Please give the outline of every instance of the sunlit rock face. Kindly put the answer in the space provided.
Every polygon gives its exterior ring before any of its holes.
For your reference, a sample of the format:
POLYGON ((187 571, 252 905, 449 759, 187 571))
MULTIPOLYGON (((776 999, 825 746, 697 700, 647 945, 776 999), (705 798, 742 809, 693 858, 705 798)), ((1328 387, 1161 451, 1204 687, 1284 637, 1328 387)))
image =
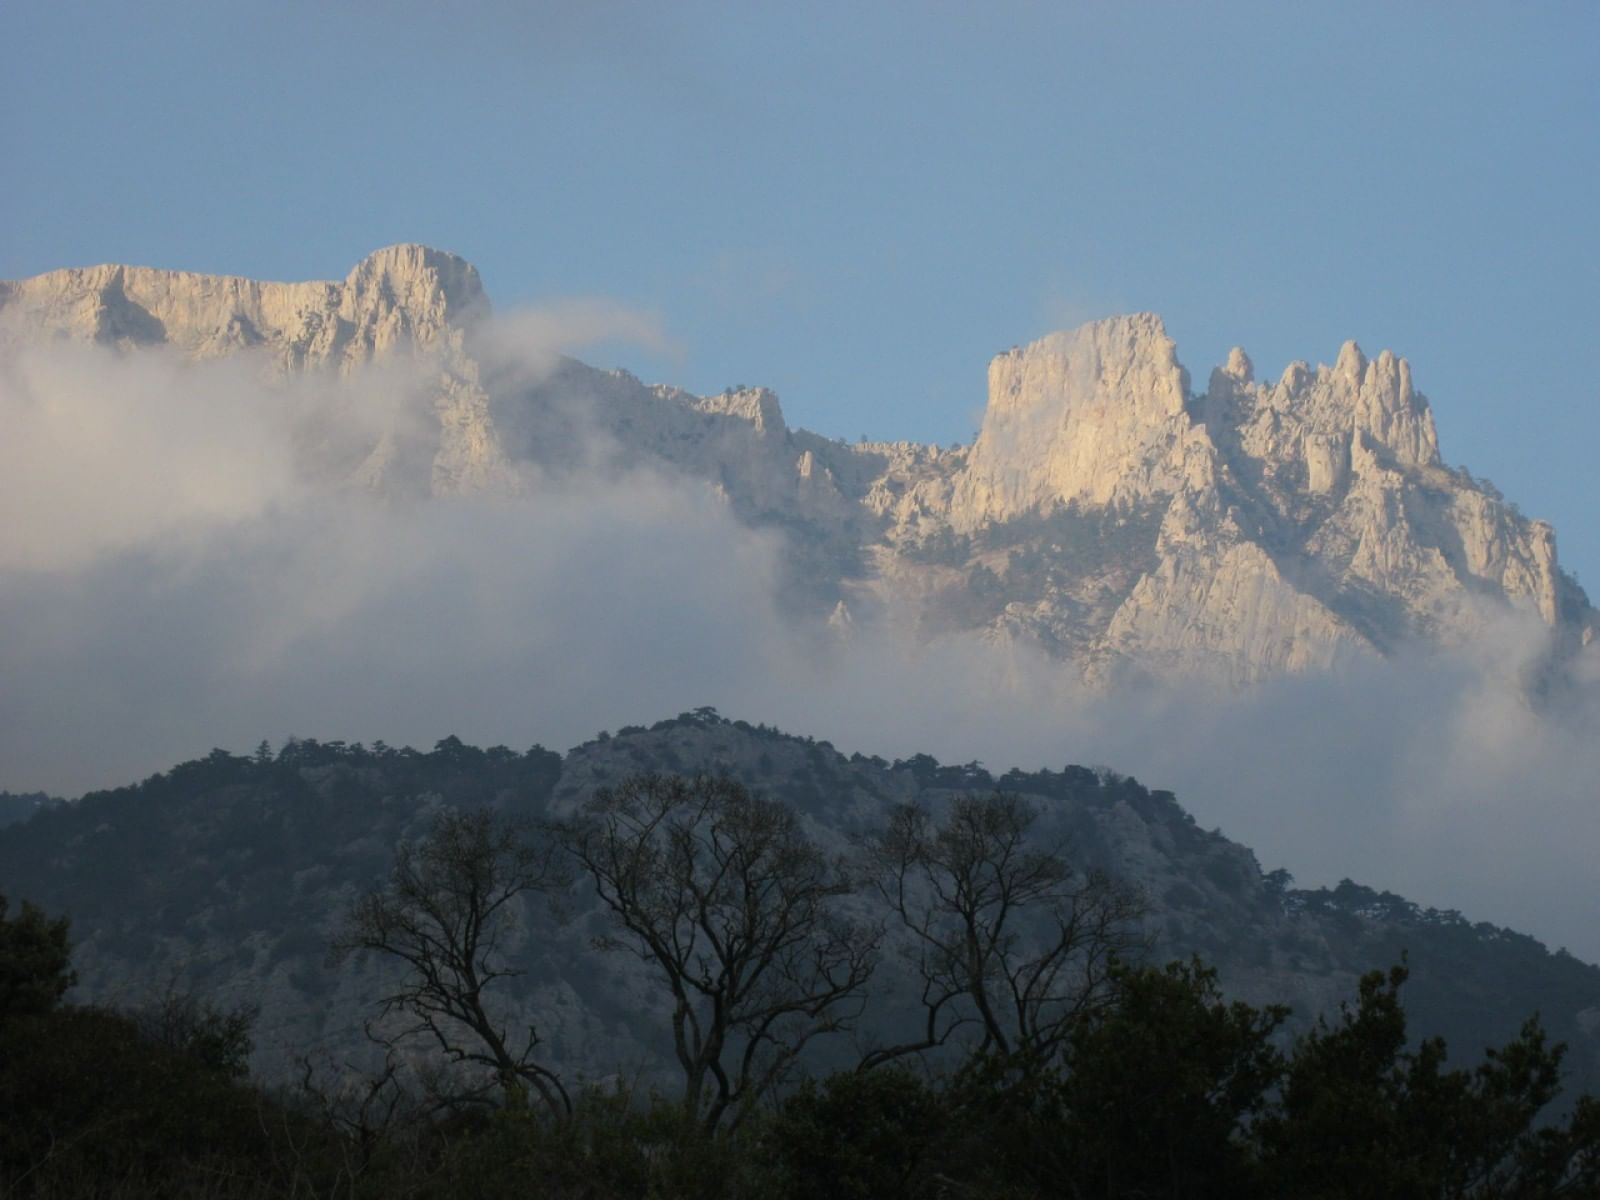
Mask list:
POLYGON ((989 367, 989 398, 983 424, 958 487, 951 515, 960 528, 971 529, 1065 503, 1100 505, 1137 502, 1182 490, 1192 469, 1209 479, 1210 443, 1188 437, 1194 427, 1185 410, 1189 382, 1158 316, 1140 314, 1092 323, 1072 332, 1058 333, 996 357, 989 367))
POLYGON ((1368 361, 1354 342, 1344 344, 1333 367, 1291 363, 1275 386, 1256 383, 1244 352, 1236 350, 1228 366, 1213 372, 1207 392, 1194 405, 1216 437, 1238 493, 1273 540, 1265 543, 1285 565, 1299 561, 1301 586, 1380 649, 1416 633, 1448 640, 1471 635, 1495 608, 1478 603, 1484 597, 1536 616, 1549 627, 1592 619, 1587 604, 1557 568, 1553 532, 1544 522, 1526 520, 1491 489, 1442 463, 1431 409, 1412 383, 1410 364, 1387 351, 1368 361))
POLYGON ((491 309, 475 268, 453 254, 404 244, 373 253, 339 282, 273 283, 117 265, 58 271, 0 287, 0 355, 61 338, 134 353, 162 345, 196 360, 252 356, 290 388, 299 379, 335 381, 297 436, 308 470, 334 484, 408 496, 519 491, 533 475, 593 475, 647 468, 710 485, 746 523, 779 531, 791 553, 782 603, 796 617, 857 630, 874 622, 901 622, 926 637, 959 630, 1040 646, 1089 679, 1201 674, 1240 685, 1423 644, 1465 644, 1508 616, 1543 629, 1554 669, 1596 649, 1600 618, 1557 560, 1554 532, 1441 458, 1432 412, 1404 359, 1344 344, 1331 367, 1292 363, 1273 384, 1259 382, 1247 353, 1237 348, 1197 394, 1157 315, 1115 316, 1005 352, 990 363, 988 407, 974 445, 944 449, 907 442, 848 444, 789 427, 773 392, 746 387, 704 397, 563 358, 529 370, 503 332, 488 338, 491 309), (345 394, 368 395, 363 422, 344 420, 345 394))
POLYGON ((490 314, 477 269, 456 256, 417 245, 398 245, 375 252, 356 266, 343 282, 281 283, 116 265, 62 270, 0 286, 0 350, 10 351, 41 338, 93 343, 128 351, 165 345, 197 361, 247 353, 280 374, 329 373, 346 377, 374 364, 404 362, 424 394, 429 416, 424 430, 416 430, 410 410, 393 412, 372 431, 372 441, 350 475, 370 487, 416 490, 416 484, 394 478, 401 465, 422 463, 423 490, 439 494, 512 486, 512 477, 495 435, 477 361, 466 351, 467 330, 490 314))
POLYGON ((490 312, 476 268, 454 255, 416 245, 397 245, 375 252, 353 268, 344 282, 283 283, 118 265, 56 271, 5 286, 0 295, 0 336, 9 342, 45 335, 130 347, 169 344, 197 358, 264 346, 282 367, 334 366, 349 369, 391 352, 430 350, 490 312))
MULTIPOLYGON (((997 544, 996 529, 1054 513, 1143 515, 1150 544, 1144 569, 1131 573, 1119 558, 1080 554, 1048 575, 1041 597, 1007 605, 1002 622, 1067 650, 1093 673, 1202 671, 1242 683, 1393 650, 1414 639, 1448 643, 1472 638, 1504 609, 1533 615, 1549 629, 1581 641, 1595 621, 1586 599, 1558 568, 1550 526, 1525 519, 1488 487, 1443 466, 1431 409, 1414 387, 1409 364, 1386 350, 1370 361, 1352 341, 1343 345, 1332 367, 1292 363, 1275 385, 1257 383, 1248 354, 1236 348, 1196 396, 1158 317, 1142 314, 1099 322, 999 355, 991 365, 988 410, 970 458, 953 478, 948 523, 978 543, 997 544)), ((1064 556, 1050 537, 988 557, 1004 591, 1018 558, 1064 556)))

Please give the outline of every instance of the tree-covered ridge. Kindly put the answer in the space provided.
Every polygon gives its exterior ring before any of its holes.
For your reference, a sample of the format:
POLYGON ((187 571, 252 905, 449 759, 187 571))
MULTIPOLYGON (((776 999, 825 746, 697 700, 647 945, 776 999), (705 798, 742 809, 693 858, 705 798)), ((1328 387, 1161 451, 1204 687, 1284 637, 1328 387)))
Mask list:
MULTIPOLYGON (((1529 1012, 1540 1011, 1552 1036, 1573 1045, 1567 1065, 1576 1080, 1600 1079, 1595 1013, 1600 1010, 1600 970, 1521 935, 1350 885, 1302 891, 1280 872, 1264 874, 1248 849, 1196 824, 1173 795, 1104 769, 992 770, 980 763, 945 764, 928 754, 890 761, 701 709, 598 736, 560 756, 542 749, 477 748, 449 738, 427 751, 298 739, 243 755, 218 751, 129 787, 96 793, 0 831, 0 875, 13 895, 73 919, 81 999, 157 996, 176 981, 229 1002, 251 1000, 262 1006, 254 1064, 280 1075, 297 1047, 311 1040, 333 1052, 360 1042, 365 981, 327 968, 323 957, 339 913, 352 896, 384 877, 397 845, 422 837, 442 810, 482 807, 537 817, 571 816, 596 792, 640 772, 723 774, 795 810, 808 834, 838 853, 878 828, 893 807, 916 801, 937 812, 960 796, 1004 790, 1038 807, 1038 837, 1069 845, 1074 866, 1129 880, 1150 902, 1145 926, 1158 960, 1198 953, 1217 968, 1228 993, 1261 1005, 1282 1000, 1295 1007, 1297 1028, 1352 996, 1362 972, 1409 957, 1409 1004, 1419 1028, 1443 1034, 1465 1054, 1512 1038, 1529 1012)), ((642 988, 619 961, 575 969, 595 931, 584 913, 565 926, 530 908, 521 948, 525 998, 553 1005, 549 1044, 601 1075, 618 1060, 659 1061, 663 1048, 632 1040, 642 988)))
POLYGON ((0 791, 0 827, 27 820, 41 810, 64 802, 43 792, 19 793, 0 791))
POLYGON ((161 926, 176 927, 205 907, 211 891, 234 895, 241 930, 250 929, 252 893, 265 905, 283 899, 284 873, 330 853, 381 868, 390 848, 382 839, 403 827, 410 809, 438 805, 538 806, 559 776, 560 757, 537 746, 521 754, 499 746, 480 750, 452 737, 440 741, 431 752, 291 737, 273 754, 264 743, 250 756, 217 750, 127 787, 87 794, 76 802, 41 810, 32 819, 7 831, 3 854, 7 862, 39 864, 45 900, 57 893, 77 892, 74 917, 80 923, 124 909, 152 912, 161 926))
MULTIPOLYGON (((277 809, 269 836, 255 844, 266 850, 294 837, 297 824, 315 810, 321 834, 357 833, 363 801, 431 797, 452 805, 542 808, 561 778, 562 756, 537 745, 521 753, 503 746, 477 747, 450 735, 429 750, 290 737, 274 751, 265 740, 249 755, 218 749, 129 786, 91 793, 70 803, 39 794, 0 793, 0 798, 28 806, 27 828, 10 831, 11 844, 40 848, 68 845, 88 851, 82 825, 115 830, 122 845, 124 835, 204 836, 230 826, 239 842, 267 832, 268 811, 277 809), (240 825, 242 788, 266 805, 255 821, 240 825)), ((980 763, 946 764, 926 752, 893 761, 857 753, 844 760, 829 741, 784 732, 772 726, 721 717, 713 708, 700 708, 644 726, 625 726, 574 747, 574 754, 608 746, 638 767, 673 769, 689 762, 682 754, 643 751, 639 736, 727 727, 753 739, 801 749, 806 754, 813 783, 864 783, 863 771, 910 778, 920 791, 981 791, 995 789, 1071 804, 1106 806, 1122 803, 1171 825, 1175 834, 1198 843, 1224 838, 1201 830, 1171 791, 1145 788, 1138 780, 1103 767, 1011 768, 998 776, 980 763)), ((1536 938, 1491 923, 1471 921, 1456 910, 1427 909, 1394 893, 1372 889, 1345 879, 1333 888, 1297 889, 1285 871, 1264 874, 1262 888, 1288 911, 1342 919, 1352 930, 1362 921, 1451 931, 1461 939, 1513 946, 1532 955, 1548 952, 1536 938)), ((70 856, 59 861, 68 868, 80 861, 70 856)))

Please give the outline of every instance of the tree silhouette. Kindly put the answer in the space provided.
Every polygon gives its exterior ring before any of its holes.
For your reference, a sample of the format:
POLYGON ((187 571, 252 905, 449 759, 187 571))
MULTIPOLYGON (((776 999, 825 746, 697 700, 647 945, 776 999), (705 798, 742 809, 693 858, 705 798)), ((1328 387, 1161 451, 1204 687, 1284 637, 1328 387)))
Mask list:
POLYGON ((962 1028, 976 1029, 975 1055, 993 1055, 1016 1064, 1045 1064, 1057 1054, 1082 1012, 1102 998, 1116 958, 1140 944, 1137 922, 1145 907, 1137 892, 1099 872, 1079 873, 1058 847, 1038 847, 1032 835, 1038 812, 1017 794, 960 795, 937 825, 924 807, 906 804, 893 811, 885 829, 865 844, 869 879, 910 936, 912 961, 921 983, 924 1024, 919 1038, 872 1050, 861 1062, 864 1068, 943 1045, 962 1028))
POLYGON ((31 903, 24 901, 16 917, 7 919, 8 901, 0 894, 0 1018, 47 1013, 54 1008, 66 990, 76 982, 76 974, 71 969, 67 918, 51 919, 31 903))
POLYGON ((615 933, 599 941, 602 948, 627 950, 655 968, 670 995, 673 1048, 684 1075, 683 1105, 712 1130, 728 1115, 735 1125, 753 1102, 773 1088, 812 1039, 850 1028, 876 960, 876 932, 838 916, 833 902, 851 889, 847 880, 806 835, 792 809, 753 794, 732 780, 701 775, 691 779, 645 773, 596 793, 580 818, 566 827, 563 838, 613 918, 615 933))
MULTIPOLYGON (((530 1087, 548 1109, 559 1114, 571 1111, 571 1100, 558 1075, 538 1058, 540 1039, 534 1022, 515 1032, 497 996, 501 983, 522 973, 507 965, 502 946, 525 896, 566 885, 557 861, 528 824, 482 809, 441 811, 425 841, 400 845, 388 882, 357 900, 334 943, 335 958, 371 951, 399 960, 409 968, 402 983, 379 1002, 382 1014, 401 1014, 411 1020, 397 1035, 369 1025, 369 1030, 379 1042, 421 1037, 456 1062, 488 1069, 507 1102, 515 1104, 530 1087)), ((467 1090, 457 1100, 482 1094, 480 1088, 467 1090)))

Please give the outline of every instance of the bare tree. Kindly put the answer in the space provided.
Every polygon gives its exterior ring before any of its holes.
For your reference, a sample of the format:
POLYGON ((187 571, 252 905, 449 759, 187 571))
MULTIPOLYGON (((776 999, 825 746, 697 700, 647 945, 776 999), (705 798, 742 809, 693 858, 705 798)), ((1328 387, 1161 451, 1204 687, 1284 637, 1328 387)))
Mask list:
POLYGON ((775 1086, 813 1038, 851 1028, 876 959, 877 931, 843 919, 833 902, 851 889, 838 868, 808 838, 791 808, 752 794, 735 781, 701 775, 691 780, 646 773, 597 792, 580 819, 565 827, 565 840, 612 917, 616 933, 596 941, 603 948, 628 950, 655 968, 670 993, 673 1045, 685 1079, 684 1104, 710 1130, 727 1115, 736 1124, 752 1103, 775 1086))
MULTIPOLYGON (((363 1071, 353 1063, 319 1062, 306 1054, 295 1059, 300 1078, 299 1093, 326 1126, 338 1135, 334 1147, 343 1159, 334 1179, 334 1195, 344 1184, 351 1192, 384 1150, 417 1150, 415 1131, 434 1114, 424 1105, 419 1105, 401 1081, 402 1069, 394 1045, 387 1045, 383 1069, 375 1073, 363 1071)), ((286 1139, 291 1153, 298 1149, 291 1139, 286 1139)))
POLYGON ((925 1021, 920 1039, 872 1050, 862 1058, 862 1069, 946 1044, 959 1029, 975 1030, 977 1054, 994 1053, 1013 1063, 1045 1063, 1057 1053, 1076 1019, 1102 999, 1115 958, 1141 944, 1138 922, 1145 909, 1138 892, 1098 872, 1078 873, 1058 846, 1037 847, 1032 831, 1038 812, 1017 794, 999 792, 958 797, 938 825, 919 804, 895 808, 885 829, 865 845, 870 880, 910 935, 909 953, 920 982, 925 1021))
POLYGON ((516 920, 523 896, 566 886, 552 847, 540 843, 530 825, 487 809, 445 810, 438 815, 428 837, 419 843, 401 843, 388 882, 357 900, 334 943, 335 958, 372 951, 401 961, 409 968, 402 983, 381 1000, 381 1016, 401 1014, 412 1022, 397 1033, 368 1032, 386 1046, 403 1039, 423 1038, 454 1062, 487 1069, 507 1103, 520 1103, 528 1088, 555 1114, 571 1112, 571 1099, 557 1074, 538 1058, 539 1032, 530 1021, 523 1032, 512 1030, 496 993, 504 982, 522 973, 507 965, 502 942, 516 920))

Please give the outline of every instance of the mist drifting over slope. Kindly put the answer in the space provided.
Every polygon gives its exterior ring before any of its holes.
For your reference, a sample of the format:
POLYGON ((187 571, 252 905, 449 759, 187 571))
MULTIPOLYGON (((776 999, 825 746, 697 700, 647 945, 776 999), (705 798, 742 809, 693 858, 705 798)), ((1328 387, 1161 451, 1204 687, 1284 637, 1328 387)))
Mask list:
MULTIPOLYGON (((219 745, 238 751, 293 735, 427 745, 452 732, 477 743, 572 745, 596 732, 704 705, 890 758, 921 751, 996 767, 1102 763, 1175 792, 1205 826, 1217 825, 1308 885, 1347 877, 1532 933, 1597 960, 1595 845, 1600 844, 1600 720, 1589 679, 1537 714, 1524 696, 1524 675, 1545 646, 1539 628, 1508 617, 1467 653, 1416 653, 1226 693, 1202 684, 1093 690, 1023 641, 917 634, 889 623, 797 624, 782 606, 781 534, 750 529, 707 484, 646 469, 607 467, 603 442, 591 447, 595 469, 558 475, 523 463, 514 492, 404 500, 324 484, 307 465, 307 445, 338 445, 341 430, 399 429, 423 419, 424 384, 399 367, 269 378, 240 358, 188 363, 174 354, 59 346, 22 350, 0 367, 0 509, 15 515, 0 532, 0 787, 70 794, 128 781, 219 745)), ((596 306, 573 313, 512 315, 483 340, 496 371, 537 379, 577 340, 660 337, 649 318, 596 306)))

